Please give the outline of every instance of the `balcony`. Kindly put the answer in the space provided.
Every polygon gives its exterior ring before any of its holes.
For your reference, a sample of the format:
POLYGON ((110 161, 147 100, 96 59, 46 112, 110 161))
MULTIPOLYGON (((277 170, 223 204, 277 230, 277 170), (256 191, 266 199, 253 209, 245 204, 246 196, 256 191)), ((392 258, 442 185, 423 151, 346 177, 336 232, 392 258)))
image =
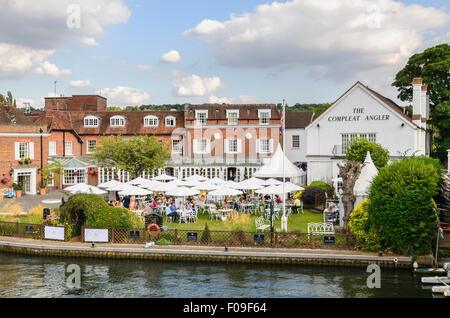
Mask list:
POLYGON ((333 147, 332 154, 335 156, 345 156, 347 151, 347 146, 340 145, 336 145, 333 147))

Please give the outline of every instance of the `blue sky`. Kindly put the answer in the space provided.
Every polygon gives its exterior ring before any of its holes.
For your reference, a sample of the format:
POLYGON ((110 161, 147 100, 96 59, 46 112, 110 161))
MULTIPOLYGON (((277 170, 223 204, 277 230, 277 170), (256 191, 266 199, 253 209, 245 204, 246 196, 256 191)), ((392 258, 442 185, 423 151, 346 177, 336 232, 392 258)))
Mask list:
POLYGON ((270 1, 168 0, 164 1, 114 0, 109 8, 105 9, 105 0, 91 1, 70 1, 64 6, 48 0, 43 2, 44 10, 30 13, 28 8, 6 8, 3 13, 21 21, 13 32, 20 33, 13 38, 4 33, 11 31, 0 27, 0 92, 11 90, 20 101, 30 101, 33 106, 42 106, 42 98, 54 92, 54 80, 57 80, 57 95, 93 94, 98 93, 108 97, 110 105, 181 103, 204 103, 214 101, 238 103, 279 103, 284 97, 289 104, 331 102, 335 100, 358 80, 394 99, 397 93, 390 85, 396 72, 404 66, 408 56, 432 45, 449 41, 449 11, 444 0, 426 1, 392 1, 387 8, 380 2, 367 0, 367 6, 355 6, 330 0, 327 6, 310 6, 307 1, 279 1, 277 5, 270 1), (68 14, 65 9, 69 3, 80 3, 82 28, 73 32, 64 26, 68 14), (361 22, 356 16, 375 17, 380 17, 381 24, 361 32, 361 22), (161 56, 172 50, 177 51, 181 59, 173 63, 161 62, 161 56), (94 10, 96 5, 101 8, 100 15, 87 16, 85 10, 94 10), (34 38, 22 40, 28 29, 33 30, 34 38), (93 39, 94 45, 81 42, 80 37, 93 39), (351 26, 339 30, 340 25, 352 22, 351 26), (263 11, 256 8, 262 4, 268 4, 263 11), (6 50, 2 56, 2 42, 6 50), (14 64, 20 56, 20 63, 14 64), (374 3, 379 6, 370 7, 374 3))

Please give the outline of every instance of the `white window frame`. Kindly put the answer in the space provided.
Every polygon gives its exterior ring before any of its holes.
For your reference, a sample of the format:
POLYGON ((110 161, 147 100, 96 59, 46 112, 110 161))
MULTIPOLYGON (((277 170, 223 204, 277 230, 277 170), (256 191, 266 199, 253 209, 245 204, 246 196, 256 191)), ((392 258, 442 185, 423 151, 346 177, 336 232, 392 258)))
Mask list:
POLYGON ((238 154, 242 153, 242 139, 227 139, 225 140, 224 141, 224 150, 225 154, 238 154), (235 143, 235 149, 231 149, 232 142, 235 143))
POLYGON ((122 116, 118 116, 118 115, 110 118, 110 126, 113 127, 124 127, 126 124, 126 118, 122 116))
POLYGON ((300 149, 301 144, 300 141, 300 135, 292 135, 292 141, 291 145, 292 149, 300 149), (298 140, 296 140, 294 139, 298 138, 298 140), (298 143, 298 145, 295 144, 298 143), (295 136, 296 138, 294 138, 295 136))
POLYGON ((175 154, 182 154, 183 150, 183 140, 172 140, 172 153, 175 154), (178 146, 176 148, 175 146, 175 142, 177 142, 178 146))
POLYGON ((23 142, 19 142, 19 158, 25 158, 25 159, 30 157, 30 150, 29 143, 23 142))
POLYGON ((227 110, 226 113, 228 114, 226 114, 228 121, 228 125, 238 125, 239 117, 239 110, 237 109, 233 110, 227 110), (231 116, 232 114, 237 116, 231 116))
POLYGON ((257 153, 260 154, 269 154, 273 153, 273 139, 258 139, 257 142, 257 153), (267 148, 268 148, 267 151, 264 151, 263 146, 263 142, 267 142, 268 143, 267 148))
POLYGON ((54 187, 54 173, 51 173, 51 175, 49 179, 48 180, 47 186, 50 187, 54 187))
POLYGON ((176 117, 172 116, 169 116, 165 117, 165 126, 168 127, 176 127, 177 123, 176 117), (171 125, 170 121, 174 121, 173 122, 171 125), (168 122, 169 120, 169 124, 168 122))
POLYGON ((80 169, 71 168, 67 169, 64 169, 63 178, 63 185, 74 185, 83 183, 87 183, 87 180, 86 169, 80 169), (76 177, 74 174, 77 170, 79 174, 76 177))
POLYGON ((69 156, 73 155, 73 142, 71 141, 65 141, 64 148, 65 146, 65 155, 71 155, 69 156), (67 150, 70 149, 70 152, 67 150), (70 147, 67 146, 70 145, 70 147))
POLYGON ((269 109, 259 109, 258 112, 258 117, 260 120, 260 125, 268 125, 270 124, 271 116, 271 110, 269 109))
POLYGON ((100 122, 100 118, 99 118, 95 116, 88 116, 83 119, 84 124, 84 127, 87 128, 97 128, 99 126, 100 122))
POLYGON ((49 154, 47 155, 52 156, 57 156, 57 141, 49 141, 49 154))
POLYGON ((144 127, 158 127, 159 125, 160 120, 157 116, 151 115, 149 116, 144 117, 144 127))
POLYGON ((195 113, 196 124, 202 126, 207 124, 208 116, 208 110, 196 110, 195 113), (204 119, 199 116, 200 115, 205 115, 204 119))
POLYGON ((95 148, 97 144, 97 140, 87 140, 86 143, 86 152, 87 154, 91 154, 95 152, 95 148), (94 149, 92 149, 92 143, 93 141, 95 145, 94 144, 94 149))
POLYGON ((204 139, 194 139, 193 142, 193 148, 194 154, 208 154, 211 152, 210 145, 210 140, 204 139), (204 150, 200 150, 200 142, 203 143, 205 143, 205 148, 204 150))

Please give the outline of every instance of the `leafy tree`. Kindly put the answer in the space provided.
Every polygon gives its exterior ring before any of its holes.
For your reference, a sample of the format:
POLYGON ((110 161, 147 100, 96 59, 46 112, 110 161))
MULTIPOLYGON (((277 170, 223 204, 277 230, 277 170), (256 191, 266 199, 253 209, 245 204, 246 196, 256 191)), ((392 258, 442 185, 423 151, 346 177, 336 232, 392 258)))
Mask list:
POLYGON ((434 132, 434 152, 439 158, 444 159, 446 151, 450 145, 449 113, 450 81, 450 45, 446 44, 441 44, 425 50, 424 52, 413 55, 409 60, 404 68, 397 73, 395 80, 392 84, 399 90, 398 98, 403 101, 412 101, 413 92, 411 83, 414 77, 422 77, 425 84, 427 84, 430 97, 430 124, 434 132))
POLYGON ((346 155, 346 159, 355 161, 363 164, 369 151, 373 161, 375 165, 378 169, 382 168, 388 164, 389 158, 389 151, 377 143, 368 141, 369 140, 361 138, 357 138, 350 141, 347 150, 346 155))
POLYGON ((93 156, 97 161, 100 167, 115 167, 119 169, 127 171, 132 177, 137 177, 144 172, 163 167, 170 154, 168 145, 159 141, 153 136, 142 136, 124 139, 119 136, 108 136, 100 139, 93 156))
POLYGON ((382 169, 372 183, 369 193, 369 204, 368 208, 370 229, 376 233, 383 247, 392 249, 397 252, 402 252, 417 255, 431 252, 431 243, 434 237, 437 224, 437 217, 434 210, 433 196, 438 194, 441 177, 436 168, 439 164, 436 159, 418 157, 414 157, 396 162, 382 169))

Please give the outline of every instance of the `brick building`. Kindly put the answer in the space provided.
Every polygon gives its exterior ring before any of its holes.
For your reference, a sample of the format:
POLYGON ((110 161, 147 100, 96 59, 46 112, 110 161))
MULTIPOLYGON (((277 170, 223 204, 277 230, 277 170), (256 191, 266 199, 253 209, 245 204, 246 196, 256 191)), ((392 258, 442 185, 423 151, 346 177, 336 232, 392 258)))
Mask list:
POLYGON ((24 194, 36 194, 38 190, 38 184, 40 180, 39 173, 39 169, 47 165, 48 152, 47 139, 49 137, 47 125, 33 122, 31 119, 26 117, 23 112, 7 104, 1 104, 0 109, 0 188, 10 188, 13 182, 18 183, 22 183, 24 194))

